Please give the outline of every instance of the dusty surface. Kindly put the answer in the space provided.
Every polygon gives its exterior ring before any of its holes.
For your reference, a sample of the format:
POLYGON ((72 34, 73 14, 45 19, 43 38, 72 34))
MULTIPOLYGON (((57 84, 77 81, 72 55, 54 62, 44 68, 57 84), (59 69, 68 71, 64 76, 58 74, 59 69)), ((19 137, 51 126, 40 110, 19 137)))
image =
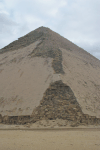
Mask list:
POLYGON ((3 53, 5 54, 0 54, 0 63, 2 64, 0 67, 0 114, 5 115, 11 116, 22 115, 31 115, 33 111, 33 109, 39 105, 40 104, 40 100, 42 100, 43 94, 46 90, 51 82, 53 82, 60 79, 58 74, 53 74, 53 69, 51 66, 52 59, 50 58, 37 58, 39 57, 31 58, 29 55, 39 42, 38 40, 37 42, 36 42, 25 48, 14 51, 3 53))
POLYGON ((9 130, 5 131, 1 130, 0 133, 0 150, 38 150, 68 150, 100 150, 100 131, 92 131, 79 130, 75 131, 67 130, 61 131, 63 130, 43 130, 39 131, 39 130, 34 131, 14 130, 9 130))
MULTIPOLYGON (((80 52, 79 54, 76 50, 76 54, 75 52, 71 52, 67 51, 64 49, 62 49, 62 56, 63 60, 62 65, 63 63, 63 69, 65 73, 64 75, 60 75, 61 80, 68 85, 69 85, 74 93, 74 94, 77 99, 78 103, 79 103, 84 114, 88 114, 92 116, 92 115, 100 118, 100 69, 95 60, 95 66, 91 66, 93 65, 90 63, 89 64, 90 59, 86 60, 86 58, 84 54, 82 55, 84 56, 80 56, 80 52)), ((91 61, 94 61, 95 59, 94 60, 91 56, 91 61)))
MULTIPOLYGON (((63 83, 70 87, 74 94, 81 108, 83 113, 86 114, 100 118, 100 61, 85 51, 69 41, 58 34, 54 32, 47 28, 41 27, 23 37, 9 45, 0 51, 0 114, 5 117, 6 115, 11 116, 32 115, 32 113, 40 104, 43 98, 44 94, 49 87, 51 83, 57 81, 62 80, 63 83)), ((55 96, 51 99, 54 100, 55 96)), ((47 100, 49 97, 47 94, 47 100)))

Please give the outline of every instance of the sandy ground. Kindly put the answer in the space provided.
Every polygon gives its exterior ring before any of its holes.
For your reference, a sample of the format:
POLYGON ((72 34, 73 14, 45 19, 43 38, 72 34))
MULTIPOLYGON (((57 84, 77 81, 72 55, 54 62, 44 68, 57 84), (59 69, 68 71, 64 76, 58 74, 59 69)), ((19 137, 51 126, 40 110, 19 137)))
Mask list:
POLYGON ((35 131, 29 130, 31 131, 25 130, 1 130, 0 133, 0 150, 68 150, 100 150, 100 129, 99 131, 89 130, 73 130, 75 131, 69 130, 33 130, 35 131))

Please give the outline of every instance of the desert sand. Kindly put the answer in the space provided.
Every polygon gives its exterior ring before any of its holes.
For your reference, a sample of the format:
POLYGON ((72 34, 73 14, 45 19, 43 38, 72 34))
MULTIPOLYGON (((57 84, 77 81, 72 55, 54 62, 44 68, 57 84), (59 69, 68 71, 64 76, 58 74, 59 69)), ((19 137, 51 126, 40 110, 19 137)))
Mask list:
POLYGON ((71 129, 65 130, 1 130, 0 133, 0 150, 100 150, 100 130, 86 129, 71 129))

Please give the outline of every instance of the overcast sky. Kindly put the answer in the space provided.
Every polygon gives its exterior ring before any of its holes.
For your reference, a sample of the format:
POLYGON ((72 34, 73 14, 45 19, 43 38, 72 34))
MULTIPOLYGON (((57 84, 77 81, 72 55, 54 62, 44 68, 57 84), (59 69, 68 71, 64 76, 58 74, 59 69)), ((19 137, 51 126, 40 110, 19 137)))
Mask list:
POLYGON ((50 28, 61 35, 83 48, 90 53, 99 59, 100 59, 100 0, 0 0, 0 48, 4 47, 5 46, 11 42, 15 40, 33 30, 41 26, 49 27, 50 28))

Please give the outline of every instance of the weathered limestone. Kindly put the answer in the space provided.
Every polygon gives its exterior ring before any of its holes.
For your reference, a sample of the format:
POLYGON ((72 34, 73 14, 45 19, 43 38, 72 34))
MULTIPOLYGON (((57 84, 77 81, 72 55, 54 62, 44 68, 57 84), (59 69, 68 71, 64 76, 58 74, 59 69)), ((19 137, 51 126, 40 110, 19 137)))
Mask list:
POLYGON ((47 28, 41 27, 37 29, 22 37, 0 50, 0 84, 0 89, 1 93, 0 98, 0 123, 11 124, 20 124, 33 123, 37 121, 44 120, 65 120, 66 122, 70 122, 70 126, 87 125, 100 125, 100 90, 100 84, 99 80, 100 74, 100 62, 92 56, 63 37, 47 28), (9 82, 5 80, 8 78, 9 82), (74 95, 75 92, 76 98, 74 95))
POLYGON ((31 117, 33 118, 32 121, 35 122, 39 120, 45 119, 46 120, 54 120, 58 118, 59 119, 67 120, 71 122, 72 122, 72 124, 76 126, 77 125, 82 124, 91 125, 89 124, 93 125, 96 124, 94 125, 100 124, 100 119, 95 117, 94 117, 84 114, 83 113, 80 106, 75 97, 74 94, 70 88, 70 87, 65 84, 61 81, 57 81, 53 83, 49 87, 44 94, 44 96, 40 104, 33 112, 31 117))
POLYGON ((53 70, 54 68, 55 73, 60 74, 58 73, 63 74, 64 74, 62 63, 62 51, 58 48, 56 46, 54 50, 52 46, 49 46, 46 50, 46 47, 44 43, 42 43, 40 44, 39 45, 31 54, 32 57, 48 57, 53 58, 52 64, 53 70))
POLYGON ((83 114, 83 113, 80 106, 75 97, 73 92, 70 87, 65 84, 60 80, 51 84, 47 90, 45 92, 42 100, 41 101, 39 106, 34 109, 32 115, 30 116, 6 116, 2 117, 0 114, 0 123, 9 124, 18 124, 35 123, 36 121, 43 120, 52 120, 61 119, 66 120, 70 122, 72 127, 74 127, 80 125, 100 125, 100 118, 97 118, 93 116, 89 116, 88 114, 83 114))
POLYGON ((0 113, 0 123, 2 123, 2 115, 0 113))
POLYGON ((82 116, 82 112, 80 107, 72 91, 69 86, 68 86, 61 81, 55 81, 57 82, 52 83, 49 88, 48 88, 44 94, 44 96, 40 104, 40 106, 39 106, 33 111, 32 116, 35 120, 36 117, 36 120, 42 119, 46 118, 44 119, 52 119, 52 120, 57 118, 62 119, 68 119, 73 120, 74 117, 74 120, 76 115, 77 117, 79 112, 82 116))
POLYGON ((30 116, 4 116, 3 118, 2 116, 2 120, 1 123, 6 124, 25 124, 29 122, 30 122, 30 116))
POLYGON ((43 99, 42 99, 40 104, 37 108, 33 110, 33 112, 31 116, 6 116, 2 117, 0 114, 0 121, 1 123, 10 124, 25 124, 29 122, 33 122, 33 123, 37 121, 45 119, 46 120, 56 120, 57 118, 60 119, 67 120, 70 122, 72 122, 72 125, 73 127, 79 125, 79 124, 90 125, 90 124, 93 125, 95 124, 96 125, 100 124, 100 119, 84 114, 83 113, 80 106, 75 97, 74 94, 70 88, 70 87, 65 84, 60 80, 61 81, 57 81, 51 84, 49 88, 48 88, 44 94, 43 99))

